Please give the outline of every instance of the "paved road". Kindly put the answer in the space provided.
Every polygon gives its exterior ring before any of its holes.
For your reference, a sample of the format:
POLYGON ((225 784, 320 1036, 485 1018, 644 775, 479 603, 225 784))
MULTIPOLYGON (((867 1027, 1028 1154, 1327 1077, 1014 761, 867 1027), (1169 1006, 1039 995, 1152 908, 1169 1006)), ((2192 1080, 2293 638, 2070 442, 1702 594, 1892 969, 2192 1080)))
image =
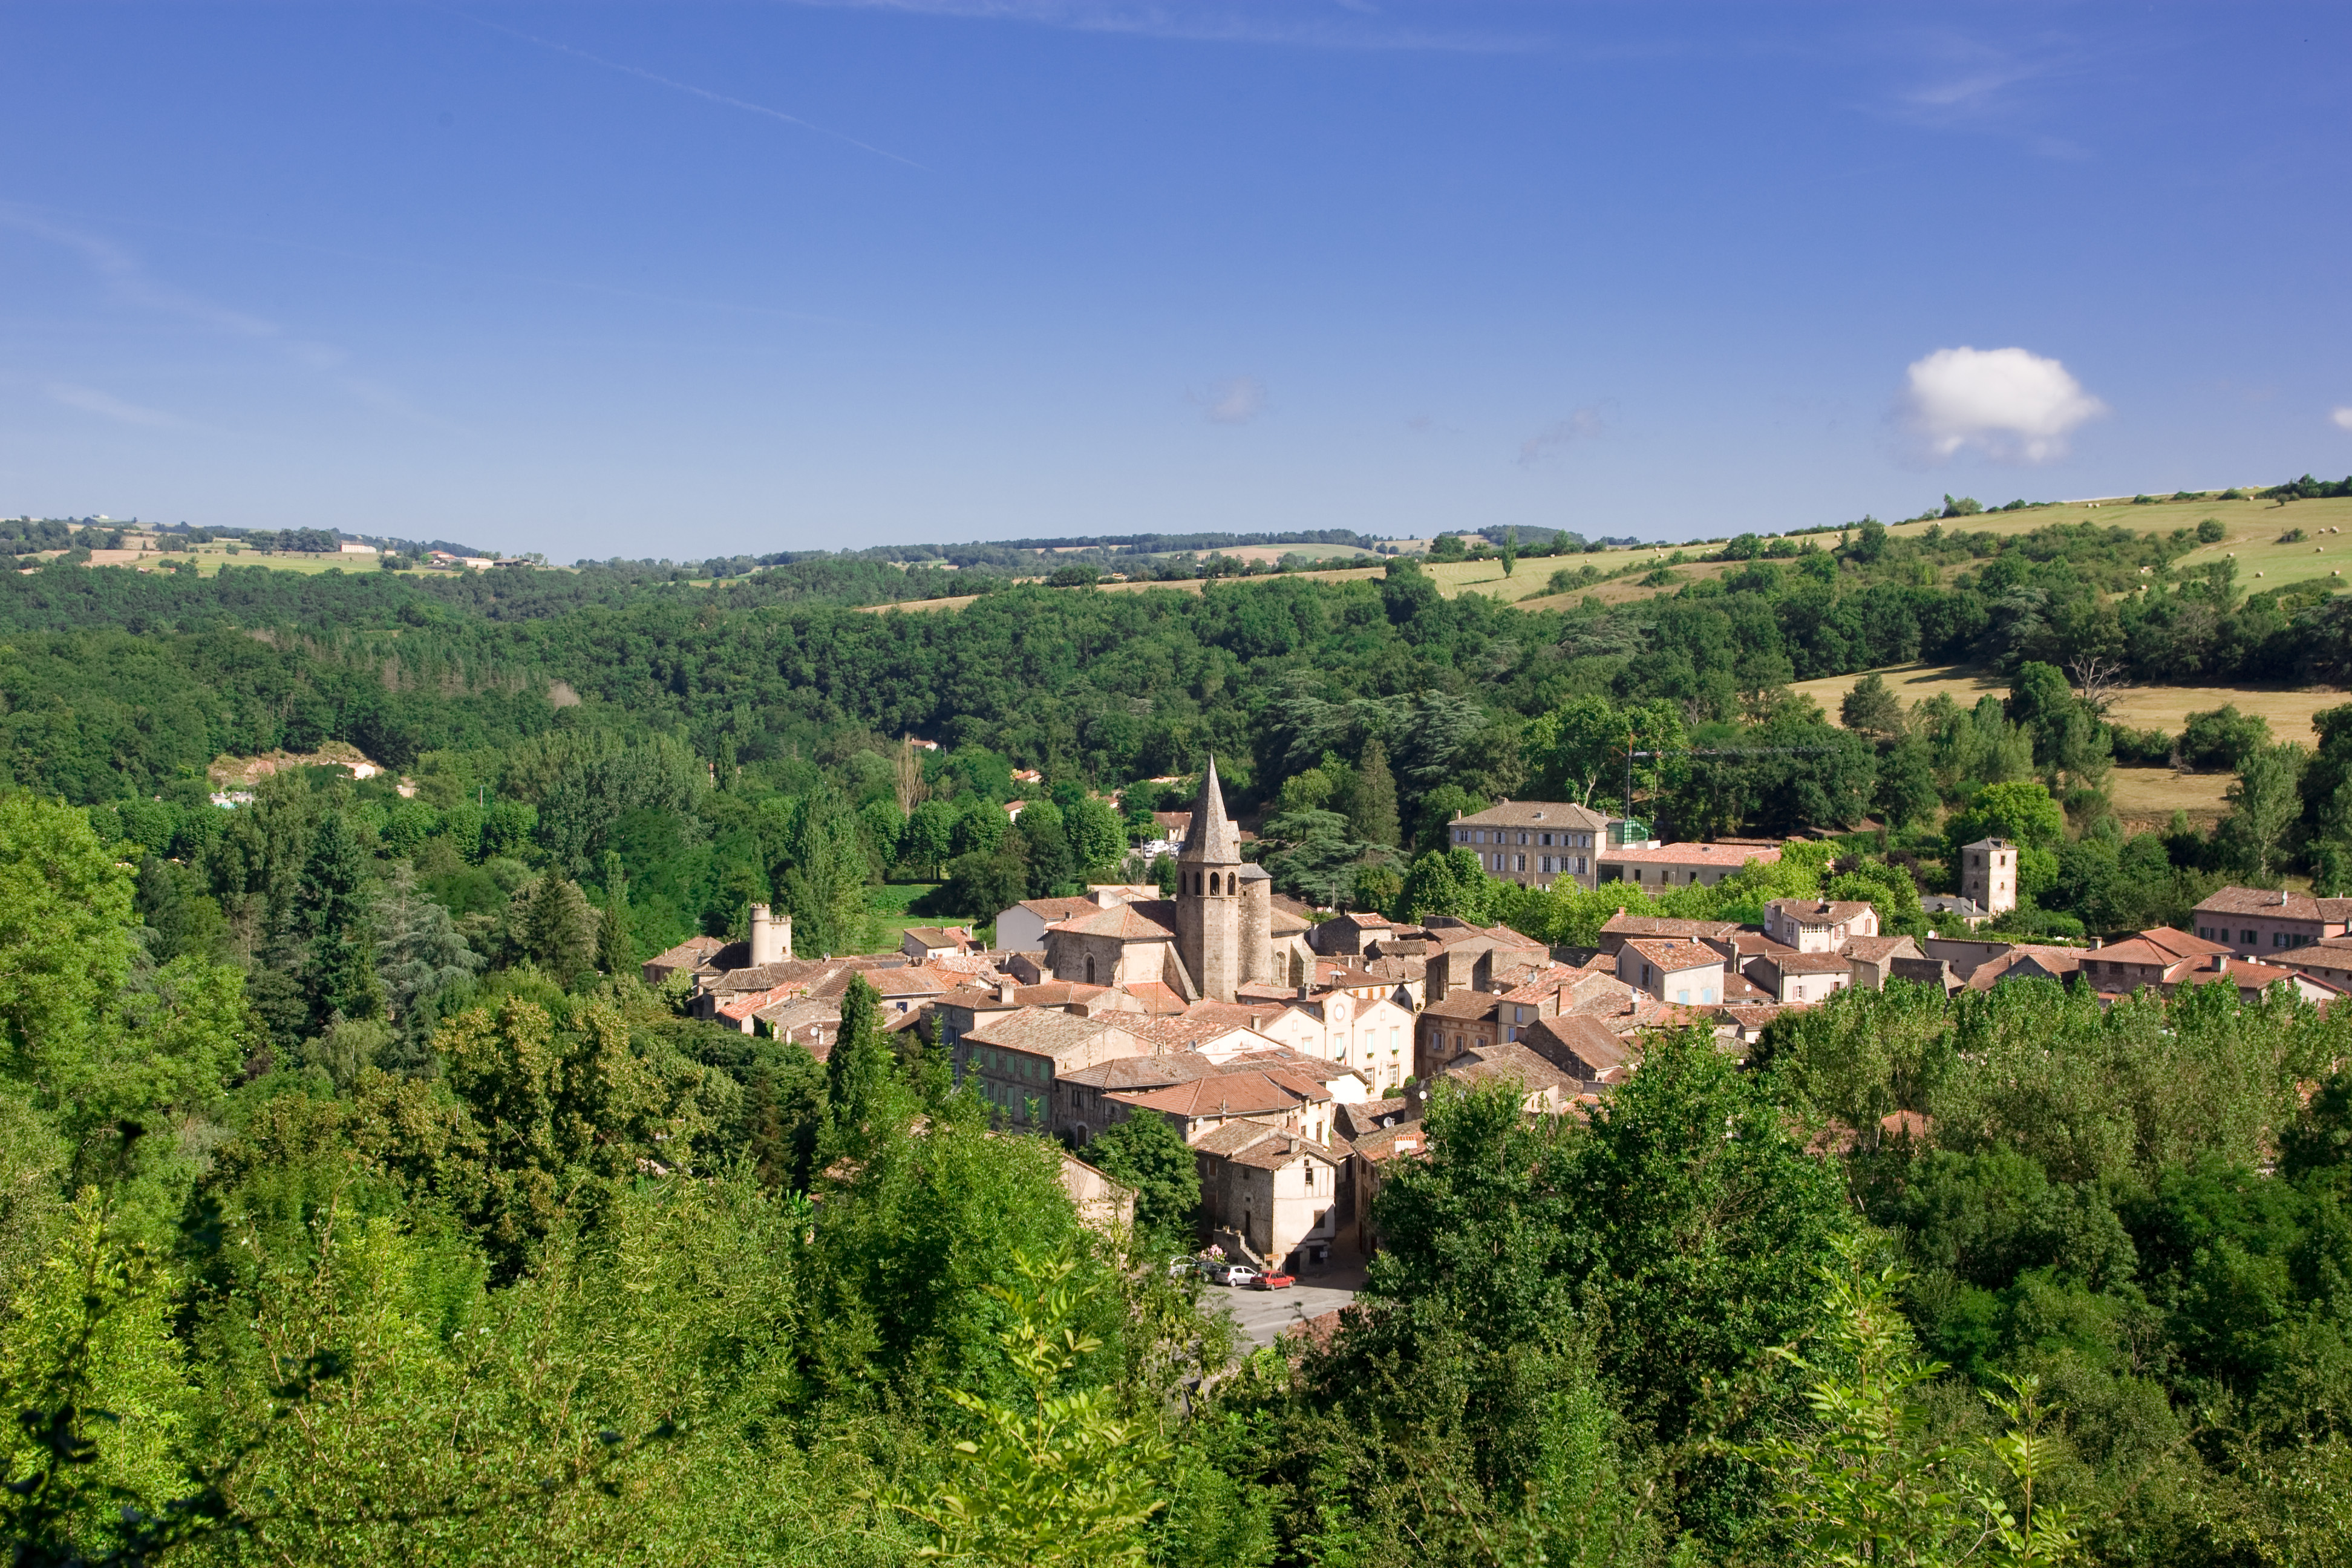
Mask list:
POLYGON ((1268 1291, 1209 1285, 1203 1290, 1213 1311, 1220 1296, 1247 1339, 1258 1346, 1270 1345, 1282 1329, 1348 1305, 1356 1298, 1356 1289, 1319 1284, 1305 1283, 1281 1290, 1268 1291))

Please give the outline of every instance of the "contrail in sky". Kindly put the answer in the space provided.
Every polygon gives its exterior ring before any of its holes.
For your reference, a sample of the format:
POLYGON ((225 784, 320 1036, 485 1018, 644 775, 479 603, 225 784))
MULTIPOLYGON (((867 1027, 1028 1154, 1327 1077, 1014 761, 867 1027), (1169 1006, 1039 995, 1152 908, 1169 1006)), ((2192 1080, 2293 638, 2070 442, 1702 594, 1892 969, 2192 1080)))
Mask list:
POLYGON ((640 68, 607 59, 576 47, 458 11, 448 11, 448 15, 550 50, 724 106, 767 117, 845 143, 861 150, 930 174, 936 172, 910 159, 768 106, 754 103, 663 76, 640 68))

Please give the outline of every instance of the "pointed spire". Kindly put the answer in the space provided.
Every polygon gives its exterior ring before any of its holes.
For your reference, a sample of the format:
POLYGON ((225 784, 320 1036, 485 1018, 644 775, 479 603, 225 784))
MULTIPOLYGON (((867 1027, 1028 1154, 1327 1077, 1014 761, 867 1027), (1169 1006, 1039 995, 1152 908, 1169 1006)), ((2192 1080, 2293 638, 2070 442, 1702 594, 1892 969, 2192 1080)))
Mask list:
POLYGON ((1241 858, 1238 831, 1226 812, 1213 755, 1210 757, 1201 794, 1195 805, 1180 860, 1212 865, 1239 865, 1241 858))

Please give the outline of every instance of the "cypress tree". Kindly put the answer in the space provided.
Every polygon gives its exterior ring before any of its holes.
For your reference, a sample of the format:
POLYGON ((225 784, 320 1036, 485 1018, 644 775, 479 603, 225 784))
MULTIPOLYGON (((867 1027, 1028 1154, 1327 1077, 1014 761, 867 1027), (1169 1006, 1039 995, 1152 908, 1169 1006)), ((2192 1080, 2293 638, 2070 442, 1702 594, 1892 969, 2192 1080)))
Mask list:
POLYGON ((854 975, 842 995, 840 1026, 827 1060, 827 1117, 836 1151, 848 1151, 864 1145, 864 1132, 887 1094, 895 1064, 891 1049, 883 1037, 880 995, 863 975, 854 975))
POLYGON ((630 967, 634 945, 630 932, 626 897, 626 879, 618 855, 609 851, 602 858, 606 896, 599 928, 597 967, 609 975, 618 975, 630 967))
POLYGON ((1400 830, 1395 781, 1382 743, 1377 736, 1368 740, 1361 754, 1350 805, 1350 828, 1355 837, 1365 843, 1393 847, 1398 845, 1400 830))

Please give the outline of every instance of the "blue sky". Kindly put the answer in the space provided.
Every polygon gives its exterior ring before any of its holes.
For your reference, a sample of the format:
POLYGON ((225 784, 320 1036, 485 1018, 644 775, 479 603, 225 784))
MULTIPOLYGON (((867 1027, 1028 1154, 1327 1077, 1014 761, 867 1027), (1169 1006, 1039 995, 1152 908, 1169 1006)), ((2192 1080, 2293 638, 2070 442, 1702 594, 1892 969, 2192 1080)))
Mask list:
POLYGON ((1344 527, 1398 536, 1502 524, 1663 538, 1908 514, 1949 490, 1995 503, 2352 472, 2350 6, 1427 5, 1371 0, 744 0, 724 5, 0 4, 11 128, 0 141, 0 511, 376 531, 575 556, 667 556, 1076 532, 1344 527))

